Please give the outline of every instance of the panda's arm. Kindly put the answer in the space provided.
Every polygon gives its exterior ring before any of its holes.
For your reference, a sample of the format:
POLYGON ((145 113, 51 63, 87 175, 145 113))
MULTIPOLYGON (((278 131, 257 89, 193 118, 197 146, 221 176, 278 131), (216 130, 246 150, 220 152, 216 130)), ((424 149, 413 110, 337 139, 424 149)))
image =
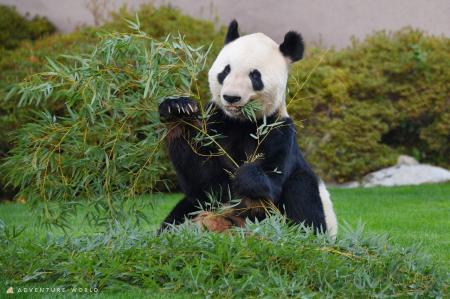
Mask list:
POLYGON ((242 165, 237 171, 232 185, 234 194, 239 197, 254 199, 269 199, 276 203, 280 198, 284 183, 288 178, 296 161, 296 156, 293 151, 295 144, 295 132, 291 119, 286 119, 284 125, 271 131, 261 146, 261 151, 262 157, 255 162, 242 165))
POLYGON ((195 126, 199 126, 197 117, 199 109, 196 102, 188 98, 171 98, 164 101, 159 107, 160 118, 166 125, 168 129, 167 140, 168 150, 170 159, 175 168, 179 184, 183 192, 189 197, 198 200, 205 196, 204 192, 206 187, 216 185, 223 185, 228 181, 228 177, 224 171, 224 162, 222 157, 217 157, 208 155, 209 147, 194 148, 192 140, 196 134, 195 126))

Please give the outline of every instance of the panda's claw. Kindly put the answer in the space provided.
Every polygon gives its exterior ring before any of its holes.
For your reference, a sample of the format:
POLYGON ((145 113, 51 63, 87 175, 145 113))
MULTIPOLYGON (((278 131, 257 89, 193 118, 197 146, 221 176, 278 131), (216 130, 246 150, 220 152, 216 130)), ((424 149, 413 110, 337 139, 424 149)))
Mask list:
POLYGON ((175 120, 175 119, 184 117, 188 118, 192 118, 199 110, 196 102, 190 98, 184 97, 178 98, 168 98, 163 101, 159 106, 159 110, 160 116, 163 121, 175 120))

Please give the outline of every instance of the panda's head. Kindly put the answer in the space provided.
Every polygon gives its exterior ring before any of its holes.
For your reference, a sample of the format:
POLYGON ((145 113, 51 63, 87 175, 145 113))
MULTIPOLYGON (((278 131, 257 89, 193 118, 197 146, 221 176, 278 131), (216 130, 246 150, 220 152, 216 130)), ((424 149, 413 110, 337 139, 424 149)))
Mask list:
POLYGON ((251 101, 258 101, 261 110, 257 112, 257 117, 268 116, 277 113, 281 116, 287 116, 285 94, 288 76, 288 65, 301 59, 303 55, 304 47, 302 37, 292 30, 285 35, 283 43, 279 45, 267 36, 261 33, 256 33, 239 37, 237 21, 231 21, 225 40, 225 45, 217 57, 209 71, 208 78, 212 99, 228 116, 238 119, 245 119, 241 110, 244 105, 251 101))

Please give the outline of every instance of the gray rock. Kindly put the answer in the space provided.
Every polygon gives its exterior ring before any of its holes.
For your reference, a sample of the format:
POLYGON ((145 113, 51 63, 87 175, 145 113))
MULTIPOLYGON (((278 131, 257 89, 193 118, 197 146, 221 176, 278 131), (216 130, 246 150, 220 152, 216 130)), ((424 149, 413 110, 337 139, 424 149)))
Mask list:
POLYGON ((411 185, 417 185, 427 183, 436 183, 450 181, 450 171, 443 168, 438 167, 426 164, 418 164, 416 165, 406 164, 402 164, 387 168, 371 173, 365 176, 362 181, 362 186, 366 187, 379 186, 388 186, 411 185))
POLYGON ((337 187, 342 188, 356 188, 361 186, 361 184, 357 181, 351 181, 349 182, 348 182, 337 185, 337 187))
POLYGON ((354 188, 361 187, 361 186, 360 182, 356 181, 348 181, 350 182, 340 183, 335 183, 329 182, 325 185, 330 188, 343 188, 341 189, 354 188))
POLYGON ((397 160, 397 164, 395 165, 417 165, 420 163, 417 160, 410 156, 404 155, 400 155, 397 160))

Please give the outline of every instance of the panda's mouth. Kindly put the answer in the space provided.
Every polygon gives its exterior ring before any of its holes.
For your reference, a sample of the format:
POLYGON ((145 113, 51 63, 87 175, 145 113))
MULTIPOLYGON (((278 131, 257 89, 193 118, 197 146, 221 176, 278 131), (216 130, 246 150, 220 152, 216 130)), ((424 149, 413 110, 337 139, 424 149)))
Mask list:
POLYGON ((228 112, 231 114, 232 114, 236 115, 241 114, 242 106, 230 105, 228 105, 224 107, 227 111, 228 112))

